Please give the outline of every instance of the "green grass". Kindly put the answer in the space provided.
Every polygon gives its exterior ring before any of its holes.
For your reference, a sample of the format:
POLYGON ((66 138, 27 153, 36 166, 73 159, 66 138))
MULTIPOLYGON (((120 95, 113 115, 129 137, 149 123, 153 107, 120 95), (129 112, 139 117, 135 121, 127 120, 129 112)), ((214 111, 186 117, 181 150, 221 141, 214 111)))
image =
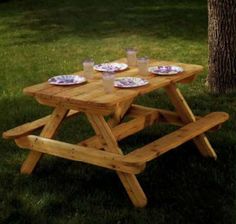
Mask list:
MULTIPOLYGON (((43 223, 58 224, 63 223, 76 224, 104 223, 110 224, 141 223, 172 224, 219 223, 232 224, 236 223, 235 206, 236 182, 235 178, 236 162, 236 94, 215 96, 208 93, 204 85, 207 72, 207 6, 204 0, 185 1, 169 0, 125 0, 84 1, 72 0, 54 0, 48 1, 17 0, 0 2, 0 9, 0 132, 48 114, 52 109, 37 104, 33 99, 22 94, 22 88, 46 80, 52 75, 73 72, 79 69, 84 58, 91 57, 97 62, 124 57, 124 48, 129 47, 139 48, 139 55, 146 55, 152 58, 177 61, 188 63, 201 64, 206 68, 193 84, 180 87, 195 114, 203 115, 211 111, 227 111, 232 118, 218 132, 210 133, 209 138, 218 155, 217 161, 201 157, 192 143, 187 143, 178 150, 170 152, 148 164, 146 171, 137 177, 149 199, 148 207, 136 210, 131 204, 115 173, 101 168, 47 156, 43 158, 33 175, 21 175, 18 171, 28 152, 20 149, 13 142, 0 139, 1 150, 0 175, 0 223, 43 223)), ((65 123, 58 137, 69 142, 74 142, 92 134, 92 130, 86 124, 85 118, 81 116, 65 123)), ((120 144, 122 148, 128 151, 170 132, 173 128, 166 126, 160 126, 147 129, 134 136, 124 140, 120 144)), ((172 107, 162 90, 140 98, 138 103, 166 108, 172 107)))

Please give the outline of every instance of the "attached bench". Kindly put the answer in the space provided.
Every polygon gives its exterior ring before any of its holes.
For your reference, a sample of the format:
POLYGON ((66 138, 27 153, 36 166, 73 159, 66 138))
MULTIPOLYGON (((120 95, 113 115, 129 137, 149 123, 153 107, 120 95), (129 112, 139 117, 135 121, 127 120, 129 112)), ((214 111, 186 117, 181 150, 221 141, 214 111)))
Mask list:
MULTIPOLYGON (((49 115, 42 118, 35 120, 36 121, 26 123, 22 125, 16 127, 7 131, 2 134, 3 138, 8 139, 12 139, 20 137, 32 133, 32 132, 41 128, 47 123, 51 116, 52 115, 49 115)), ((71 117, 79 113, 79 111, 72 110, 71 109, 67 115, 67 118, 71 117)))
POLYGON ((15 139, 17 145, 22 148, 27 148, 31 150, 56 156, 72 160, 79 161, 95 165, 114 170, 121 171, 126 173, 137 174, 143 171, 147 162, 152 160, 164 153, 179 146, 214 127, 226 121, 229 117, 227 113, 221 112, 214 112, 194 122, 190 123, 179 129, 145 146, 135 150, 125 155, 121 155, 114 153, 103 151, 96 148, 81 146, 50 139, 33 135, 22 136, 15 139))
POLYGON ((201 134, 214 127, 224 122, 229 119, 229 115, 224 112, 213 112, 200 119, 195 122, 190 123, 179 129, 153 142, 131 152, 125 156, 125 161, 140 163, 144 163, 149 161, 155 158, 172 149, 177 147, 186 142, 201 134))

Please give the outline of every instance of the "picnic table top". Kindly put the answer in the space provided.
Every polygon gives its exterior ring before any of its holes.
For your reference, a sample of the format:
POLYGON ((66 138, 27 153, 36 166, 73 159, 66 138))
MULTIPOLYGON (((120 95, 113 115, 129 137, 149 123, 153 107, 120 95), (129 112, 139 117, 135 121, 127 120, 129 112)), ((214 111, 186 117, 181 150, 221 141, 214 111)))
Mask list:
MULTIPOLYGON (((108 94, 104 92, 103 82, 101 76, 101 72, 95 72, 93 79, 83 84, 70 86, 60 86, 52 85, 47 82, 45 82, 28 87, 23 90, 25 94, 33 96, 39 100, 43 104, 54 106, 58 106, 58 104, 63 104, 70 109, 86 110, 91 109, 95 111, 99 111, 104 114, 112 112, 117 104, 136 97, 136 96, 141 95, 166 86, 171 83, 182 82, 188 82, 192 81, 190 78, 201 72, 203 69, 203 67, 199 65, 188 64, 165 61, 151 60, 150 62, 150 66, 165 65, 174 65, 181 66, 184 70, 183 72, 175 75, 169 76, 158 76, 154 74, 150 74, 143 76, 138 76, 137 73, 138 72, 137 67, 128 69, 124 71, 116 73, 115 77, 141 77, 147 79, 149 82, 149 84, 141 87, 125 89, 119 88, 114 88, 113 92, 108 94)), ((125 62, 126 59, 120 59, 115 62, 125 62)), ((83 72, 81 71, 74 74, 83 74, 83 72)))

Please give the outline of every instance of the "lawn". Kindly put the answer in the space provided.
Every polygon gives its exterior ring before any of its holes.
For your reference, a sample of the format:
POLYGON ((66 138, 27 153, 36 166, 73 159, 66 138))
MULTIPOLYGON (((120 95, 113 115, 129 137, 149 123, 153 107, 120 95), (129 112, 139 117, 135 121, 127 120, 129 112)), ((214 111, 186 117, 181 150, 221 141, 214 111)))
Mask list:
MULTIPOLYGON (((73 0, 37 0, 9 0, 0 2, 0 132, 51 113, 51 108, 37 104, 32 98, 23 95, 22 91, 24 87, 44 81, 55 74, 68 74, 83 68, 81 63, 86 58, 91 57, 98 63, 126 56, 123 50, 128 47, 137 47, 140 56, 145 55, 151 58, 204 65, 204 72, 190 85, 179 85, 195 114, 203 115, 213 111, 224 111, 230 113, 230 120, 224 124, 221 130, 207 134, 218 156, 216 161, 201 156, 193 144, 189 143, 160 157, 149 164, 144 173, 137 176, 150 201, 145 209, 137 209, 133 207, 115 173, 101 168, 48 156, 44 157, 33 174, 28 176, 19 173, 20 167, 27 155, 27 151, 19 149, 13 142, 0 139, 0 223, 26 223, 39 224, 43 223, 56 224, 66 223, 71 224, 124 224, 128 223, 183 224, 203 224, 207 223, 232 224, 236 223, 236 131, 236 94, 226 95, 211 95, 204 85, 207 73, 207 4, 205 0, 182 1, 172 0, 115 0, 89 0, 85 1, 73 0)), ((171 131, 174 127, 162 126, 149 128, 120 142, 120 146, 127 151, 139 146, 171 131)), ((64 124, 64 132, 59 132, 57 137, 70 142, 74 142, 92 134, 91 129, 86 125, 84 116, 70 120, 64 124)), ((157 91, 139 99, 139 104, 169 108, 170 104, 163 91, 157 91)))

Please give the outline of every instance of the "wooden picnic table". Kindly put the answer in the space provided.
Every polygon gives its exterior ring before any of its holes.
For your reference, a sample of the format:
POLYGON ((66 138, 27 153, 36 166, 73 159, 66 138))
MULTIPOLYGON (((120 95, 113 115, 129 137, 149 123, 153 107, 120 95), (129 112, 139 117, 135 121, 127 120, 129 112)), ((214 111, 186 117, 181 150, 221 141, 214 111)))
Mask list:
MULTIPOLYGON (((149 84, 141 87, 127 89, 115 88, 113 92, 108 94, 104 92, 101 77, 101 73, 96 72, 93 79, 84 84, 71 86, 59 86, 51 85, 47 82, 42 83, 25 88, 24 93, 33 97, 41 104, 47 105, 54 108, 52 114, 29 123, 24 124, 3 133, 3 137, 7 139, 15 139, 16 144, 21 148, 26 148, 31 150, 21 168, 21 172, 29 174, 33 171, 36 165, 44 153, 72 160, 79 161, 115 170, 134 206, 139 207, 144 207, 147 203, 147 199, 135 175, 143 171, 147 162, 153 160, 169 150, 173 149, 190 140, 193 140, 197 148, 202 155, 211 157, 216 159, 216 155, 205 134, 207 130, 217 130, 217 127, 228 119, 228 114, 223 112, 213 112, 203 117, 195 116, 183 96, 181 92, 177 87, 177 83, 190 83, 204 68, 199 65, 187 64, 164 61, 151 60, 150 65, 177 65, 183 67, 184 72, 170 76, 159 76, 152 74, 142 77, 149 80, 149 84), (68 143, 57 140, 52 140, 62 121, 69 117, 82 114, 80 113, 85 113, 95 133, 95 135, 76 144, 68 143), (151 125, 157 125, 160 121, 178 126, 182 126, 179 129, 125 155, 117 142, 142 130, 151 125), (170 111, 157 108, 152 108, 139 105, 133 103, 136 98, 142 95, 163 88, 164 88, 176 111, 170 111), (42 127, 40 135, 31 134, 42 127), (129 117, 128 121, 123 121, 125 117, 129 117), (109 119, 104 118, 109 115, 109 119)), ((117 73, 116 76, 133 76, 137 77, 137 68, 130 68, 130 69, 117 73)), ((121 59, 117 62, 125 62, 126 59, 121 59)))

